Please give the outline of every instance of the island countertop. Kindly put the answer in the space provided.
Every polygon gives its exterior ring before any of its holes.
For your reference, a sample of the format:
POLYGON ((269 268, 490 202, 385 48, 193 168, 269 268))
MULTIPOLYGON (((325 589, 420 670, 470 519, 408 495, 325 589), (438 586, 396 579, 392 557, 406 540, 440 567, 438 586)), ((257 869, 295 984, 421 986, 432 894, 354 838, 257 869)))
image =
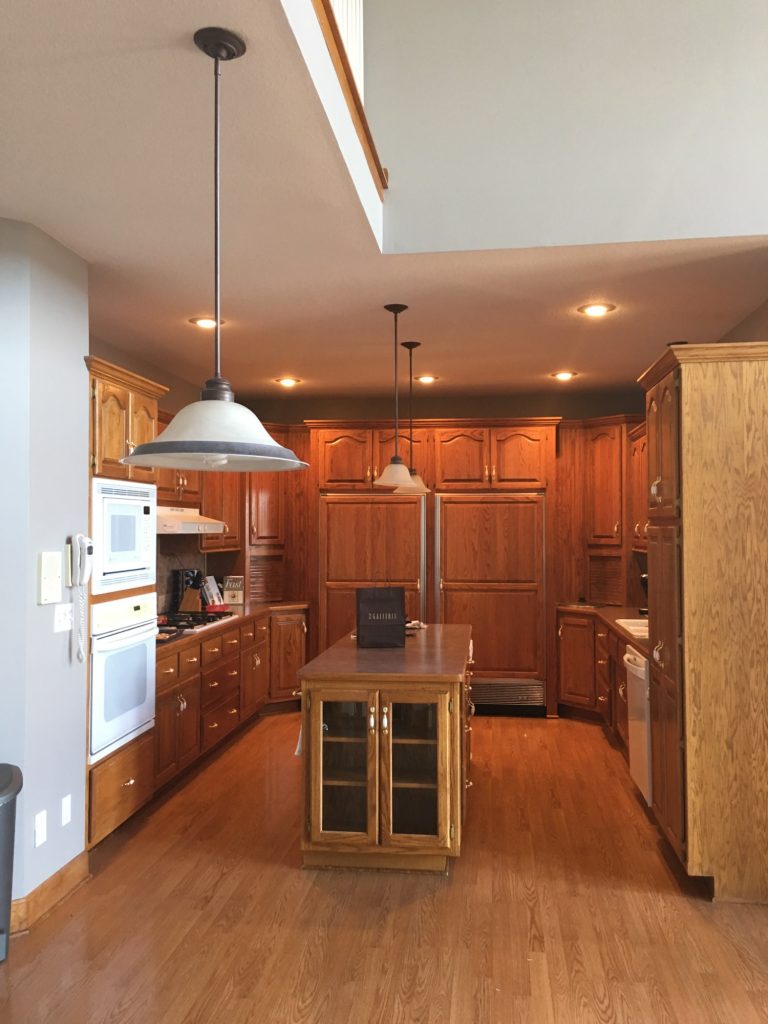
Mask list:
POLYGON ((351 635, 347 635, 299 670, 299 679, 306 682, 329 681, 380 682, 384 680, 397 681, 416 677, 422 681, 445 682, 463 682, 467 662, 471 633, 471 625, 443 625, 432 624, 407 636, 404 648, 360 648, 351 635))

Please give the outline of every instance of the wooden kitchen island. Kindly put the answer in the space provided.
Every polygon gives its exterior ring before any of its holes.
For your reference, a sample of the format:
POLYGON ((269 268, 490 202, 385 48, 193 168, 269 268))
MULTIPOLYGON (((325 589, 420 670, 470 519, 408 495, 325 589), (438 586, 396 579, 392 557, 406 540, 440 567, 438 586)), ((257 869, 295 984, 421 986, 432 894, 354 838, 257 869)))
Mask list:
POLYGON ((405 648, 363 649, 348 635, 301 669, 304 806, 302 847, 305 866, 390 868, 446 872, 449 858, 459 856, 469 767, 471 630, 470 625, 430 625, 407 638, 405 648))

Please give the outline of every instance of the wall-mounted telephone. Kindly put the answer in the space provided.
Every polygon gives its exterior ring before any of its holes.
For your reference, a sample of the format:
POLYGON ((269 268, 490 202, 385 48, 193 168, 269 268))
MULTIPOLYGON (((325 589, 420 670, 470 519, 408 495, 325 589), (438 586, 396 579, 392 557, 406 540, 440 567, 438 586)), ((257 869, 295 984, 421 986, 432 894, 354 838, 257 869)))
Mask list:
POLYGON ((73 636, 76 640, 77 659, 81 662, 85 660, 87 624, 87 585, 91 575, 93 563, 93 542, 90 538, 82 534, 75 534, 67 546, 69 585, 78 591, 75 613, 77 620, 73 636))

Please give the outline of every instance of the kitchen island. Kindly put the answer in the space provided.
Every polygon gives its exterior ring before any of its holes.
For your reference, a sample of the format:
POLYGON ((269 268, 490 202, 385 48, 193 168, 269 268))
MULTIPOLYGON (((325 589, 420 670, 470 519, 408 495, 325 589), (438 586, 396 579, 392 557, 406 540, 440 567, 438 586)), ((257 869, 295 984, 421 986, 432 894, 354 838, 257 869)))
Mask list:
POLYGON ((305 866, 392 868, 446 872, 449 858, 459 856, 469 767, 471 631, 470 625, 430 625, 407 637, 405 648, 363 649, 348 635, 301 669, 304 807, 302 847, 305 866))

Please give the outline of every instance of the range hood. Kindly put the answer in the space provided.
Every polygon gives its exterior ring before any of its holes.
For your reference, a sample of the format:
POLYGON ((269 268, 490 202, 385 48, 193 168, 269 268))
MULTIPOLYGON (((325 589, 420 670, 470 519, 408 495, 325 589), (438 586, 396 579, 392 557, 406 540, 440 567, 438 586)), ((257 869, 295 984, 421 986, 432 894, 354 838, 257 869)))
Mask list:
POLYGON ((157 507, 157 534, 187 534, 220 533, 225 532, 227 526, 223 522, 202 516, 198 509, 175 507, 157 507))

